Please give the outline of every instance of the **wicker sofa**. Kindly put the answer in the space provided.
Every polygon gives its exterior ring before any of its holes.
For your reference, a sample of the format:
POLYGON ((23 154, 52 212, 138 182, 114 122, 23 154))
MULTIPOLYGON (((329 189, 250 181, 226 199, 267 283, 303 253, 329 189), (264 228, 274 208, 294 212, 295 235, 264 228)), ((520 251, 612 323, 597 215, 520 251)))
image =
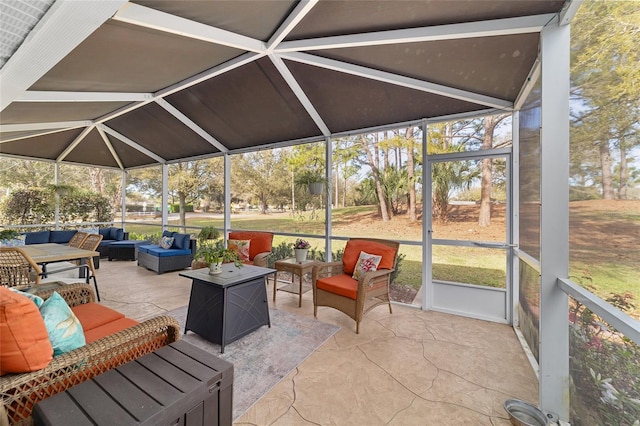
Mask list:
MULTIPOLYGON (((116 331, 125 324, 135 322, 126 317, 101 326, 105 330, 113 329, 111 333, 99 338, 94 334, 92 340, 88 334, 91 330, 84 332, 89 343, 79 348, 54 357, 45 368, 31 372, 23 373, 10 373, 0 377, 0 424, 23 425, 32 424, 31 412, 36 403, 102 373, 160 348, 179 339, 180 334, 179 325, 172 316, 159 316, 116 331)), ((95 303, 95 295, 89 284, 79 283, 56 287, 42 285, 43 290, 38 289, 34 293, 46 300, 56 291, 61 295, 72 309, 79 306, 95 303)), ((91 318, 90 322, 95 324, 96 318, 91 318)), ((78 316, 82 325, 85 322, 78 316)))

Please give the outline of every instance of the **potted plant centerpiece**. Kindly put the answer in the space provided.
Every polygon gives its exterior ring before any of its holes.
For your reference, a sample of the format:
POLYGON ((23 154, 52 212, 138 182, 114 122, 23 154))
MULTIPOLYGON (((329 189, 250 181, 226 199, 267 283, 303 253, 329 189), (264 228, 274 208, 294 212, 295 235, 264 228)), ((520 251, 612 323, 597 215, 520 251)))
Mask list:
POLYGON ((213 245, 207 245, 197 250, 197 257, 203 259, 207 264, 209 268, 209 274, 217 274, 222 272, 222 264, 233 262, 236 267, 241 267, 242 263, 237 253, 229 248, 217 247, 213 245))
POLYGON ((217 247, 215 242, 220 236, 220 231, 216 228, 212 226, 202 227, 197 237, 198 245, 198 250, 194 259, 191 264, 192 269, 199 269, 210 266, 209 263, 202 257, 198 254, 204 251, 204 249, 210 246, 213 247, 217 247))
POLYGON ((299 238, 294 242, 294 250, 296 261, 297 263, 301 263, 305 261, 307 256, 308 250, 310 247, 310 243, 306 240, 299 238))

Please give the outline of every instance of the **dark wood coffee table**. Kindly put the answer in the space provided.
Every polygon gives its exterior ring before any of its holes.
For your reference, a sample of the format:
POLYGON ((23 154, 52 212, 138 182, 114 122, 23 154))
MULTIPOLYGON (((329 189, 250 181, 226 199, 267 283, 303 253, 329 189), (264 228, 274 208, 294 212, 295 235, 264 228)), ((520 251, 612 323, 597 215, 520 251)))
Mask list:
POLYGON ((192 279, 192 284, 185 329, 185 333, 190 330, 211 342, 221 345, 222 354, 226 345, 250 333, 263 325, 270 325, 270 321, 266 288, 266 277, 276 271, 268 268, 245 265, 239 268, 230 263, 223 265, 222 273, 210 276, 208 268, 182 272, 178 275, 192 279))
POLYGON ((40 402, 35 406, 33 414, 35 426, 67 426, 71 425, 130 426, 180 425, 185 426, 214 426, 219 425, 232 426, 233 365, 184 341, 177 341, 156 351, 104 373, 40 402))

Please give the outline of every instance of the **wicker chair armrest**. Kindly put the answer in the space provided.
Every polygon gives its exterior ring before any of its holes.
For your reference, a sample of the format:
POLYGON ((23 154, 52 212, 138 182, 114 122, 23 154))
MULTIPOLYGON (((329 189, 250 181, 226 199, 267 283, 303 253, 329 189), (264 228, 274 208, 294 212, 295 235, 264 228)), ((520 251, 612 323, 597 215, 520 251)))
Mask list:
POLYGON ((53 286, 54 282, 51 283, 41 284, 32 288, 31 292, 46 300, 55 292, 56 292, 62 296, 70 307, 72 307, 88 303, 96 302, 95 292, 90 285, 82 282, 70 284, 64 284, 60 286, 53 286))
POLYGON ((314 266, 312 270, 312 282, 314 286, 316 282, 319 279, 342 274, 343 272, 343 264, 340 260, 335 262, 325 262, 319 263, 314 266))
POLYGON ((394 269, 382 269, 363 273, 358 281, 358 294, 366 295, 366 291, 372 288, 377 288, 388 284, 390 276, 394 269))
POLYGON ((253 261, 253 265, 255 266, 264 267, 268 267, 268 258, 271 253, 270 251, 268 252, 259 253, 254 257, 253 261))
POLYGON ((158 316, 121 331, 97 340, 72 351, 55 357, 47 367, 34 372, 10 374, 0 377, 0 397, 10 419, 15 423, 30 421, 32 409, 36 403, 125 363, 143 356, 179 339, 180 335, 180 326, 175 318, 168 316, 158 316))

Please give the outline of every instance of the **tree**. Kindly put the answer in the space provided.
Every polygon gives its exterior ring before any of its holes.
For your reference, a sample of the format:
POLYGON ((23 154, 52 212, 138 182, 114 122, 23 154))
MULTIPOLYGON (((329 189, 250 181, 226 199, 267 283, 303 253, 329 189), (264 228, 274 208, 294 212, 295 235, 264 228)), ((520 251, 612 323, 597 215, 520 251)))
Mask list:
POLYGON ((382 172, 384 168, 385 160, 381 158, 385 154, 378 149, 378 134, 363 135, 360 136, 360 143, 366 158, 366 161, 360 160, 370 168, 378 202, 379 212, 382 218, 383 222, 387 222, 391 220, 391 213, 383 188, 383 179, 382 172))
MULTIPOLYGON (((623 2, 595 0, 583 3, 572 25, 572 63, 571 67, 572 89, 572 162, 590 162, 596 154, 599 162, 599 175, 594 175, 601 187, 601 196, 606 199, 615 199, 616 193, 614 185, 618 184, 617 196, 624 199, 629 181, 629 155, 640 146, 640 87, 637 83, 640 79, 640 52, 638 48, 638 35, 640 31, 640 9, 637 2, 623 2), (617 180, 613 174, 615 168, 618 172, 617 180), (616 167, 616 157, 620 160, 616 167)), ((572 165, 572 173, 580 172, 583 167, 572 165)), ((573 177, 578 182, 587 180, 573 177)))
MULTIPOLYGON (((493 172, 493 158, 484 158, 481 164, 481 190, 479 220, 479 226, 489 226, 491 223, 491 200, 493 172)), ((494 147, 494 134, 496 129, 506 118, 510 117, 510 114, 505 114, 501 115, 494 115, 483 118, 483 127, 482 144, 481 149, 486 150, 494 147)))
POLYGON ((1 214, 3 223, 23 225, 30 224, 45 224, 54 222, 56 200, 59 196, 60 214, 60 219, 63 223, 86 222, 107 222, 112 220, 113 214, 109 200, 105 197, 94 192, 83 190, 70 186, 58 186, 50 185, 44 188, 36 188, 18 189, 11 192, 2 203, 1 214), (64 187, 64 191, 58 190, 64 187))
POLYGON ((289 175, 287 165, 287 157, 282 149, 272 149, 236 155, 232 159, 233 191, 235 196, 253 196, 258 200, 261 213, 266 214, 269 206, 269 202, 277 202, 283 199, 288 199, 289 193, 289 175))

